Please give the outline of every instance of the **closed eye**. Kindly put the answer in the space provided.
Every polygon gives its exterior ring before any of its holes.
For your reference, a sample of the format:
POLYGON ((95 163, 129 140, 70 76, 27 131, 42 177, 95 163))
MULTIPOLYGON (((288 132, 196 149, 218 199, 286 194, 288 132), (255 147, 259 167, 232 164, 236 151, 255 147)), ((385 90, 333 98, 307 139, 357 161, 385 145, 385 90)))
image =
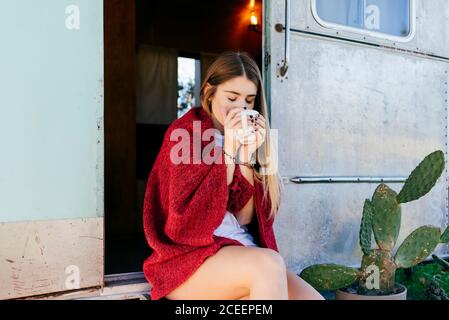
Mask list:
MULTIPOLYGON (((229 98, 227 99, 233 102, 237 100, 236 98, 232 99, 233 98, 229 98)), ((249 101, 247 100, 245 101, 249 104, 251 104, 254 100, 249 101)))

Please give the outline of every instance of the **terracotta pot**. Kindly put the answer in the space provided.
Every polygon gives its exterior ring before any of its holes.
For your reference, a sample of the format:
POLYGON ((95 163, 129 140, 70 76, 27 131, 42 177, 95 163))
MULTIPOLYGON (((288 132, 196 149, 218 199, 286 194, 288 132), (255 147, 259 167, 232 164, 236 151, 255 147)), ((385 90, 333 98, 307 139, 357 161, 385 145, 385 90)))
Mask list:
POLYGON ((391 295, 375 296, 361 295, 354 293, 347 292, 343 290, 337 290, 336 293, 336 300, 406 300, 407 294, 407 288, 404 286, 400 284, 396 283, 395 288, 397 288, 398 293, 392 294, 391 295))

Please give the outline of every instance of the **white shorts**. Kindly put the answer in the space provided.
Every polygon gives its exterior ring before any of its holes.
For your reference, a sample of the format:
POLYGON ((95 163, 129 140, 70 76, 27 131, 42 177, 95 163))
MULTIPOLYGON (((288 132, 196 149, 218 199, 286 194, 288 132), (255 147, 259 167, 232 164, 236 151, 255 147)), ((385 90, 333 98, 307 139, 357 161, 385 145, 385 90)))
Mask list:
POLYGON ((214 235, 234 239, 240 242, 246 246, 251 246, 258 247, 254 240, 253 236, 249 233, 246 225, 240 225, 237 219, 233 213, 226 211, 224 218, 222 222, 216 229, 214 232, 214 235))

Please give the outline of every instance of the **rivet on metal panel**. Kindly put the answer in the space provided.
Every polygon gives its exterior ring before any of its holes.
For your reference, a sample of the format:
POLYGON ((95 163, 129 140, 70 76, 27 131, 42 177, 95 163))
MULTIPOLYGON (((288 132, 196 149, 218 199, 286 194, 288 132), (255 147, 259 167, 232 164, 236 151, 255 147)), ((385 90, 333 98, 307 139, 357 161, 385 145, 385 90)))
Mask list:
POLYGON ((275 25, 275 29, 277 32, 281 32, 285 29, 284 28, 283 24, 278 23, 276 24, 275 25))

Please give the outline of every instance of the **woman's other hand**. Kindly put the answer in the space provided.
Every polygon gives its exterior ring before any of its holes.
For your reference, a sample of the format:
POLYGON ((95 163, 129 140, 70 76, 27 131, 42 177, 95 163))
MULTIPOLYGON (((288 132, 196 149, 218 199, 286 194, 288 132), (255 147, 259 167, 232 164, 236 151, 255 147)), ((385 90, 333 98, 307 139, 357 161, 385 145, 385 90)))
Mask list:
POLYGON ((257 137, 253 143, 245 144, 241 144, 239 152, 239 158, 240 162, 246 163, 250 161, 252 155, 264 142, 266 138, 266 120, 261 114, 257 114, 254 118, 250 120, 250 125, 254 126, 254 132, 253 134, 257 137))

